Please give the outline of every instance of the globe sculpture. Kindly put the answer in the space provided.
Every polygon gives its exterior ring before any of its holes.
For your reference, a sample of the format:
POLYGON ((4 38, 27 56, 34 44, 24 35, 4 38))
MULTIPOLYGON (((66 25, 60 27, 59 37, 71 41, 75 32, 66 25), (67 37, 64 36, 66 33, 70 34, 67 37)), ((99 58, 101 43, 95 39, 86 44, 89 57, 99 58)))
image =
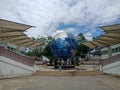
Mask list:
POLYGON ((59 59, 66 60, 72 58, 74 58, 72 57, 76 54, 78 46, 78 43, 74 36, 72 34, 64 32, 59 32, 61 33, 56 34, 53 38, 51 42, 51 46, 50 44, 51 51, 55 57, 59 59))

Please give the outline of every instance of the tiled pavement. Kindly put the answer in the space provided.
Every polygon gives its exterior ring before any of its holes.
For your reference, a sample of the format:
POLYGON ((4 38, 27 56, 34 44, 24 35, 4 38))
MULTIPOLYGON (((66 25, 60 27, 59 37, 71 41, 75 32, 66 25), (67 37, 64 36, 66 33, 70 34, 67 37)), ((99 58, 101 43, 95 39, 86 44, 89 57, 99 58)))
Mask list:
POLYGON ((96 76, 30 76, 22 77, 7 79, 1 79, 0 82, 0 90, 120 90, 120 77, 116 77, 107 75, 98 75, 96 76))

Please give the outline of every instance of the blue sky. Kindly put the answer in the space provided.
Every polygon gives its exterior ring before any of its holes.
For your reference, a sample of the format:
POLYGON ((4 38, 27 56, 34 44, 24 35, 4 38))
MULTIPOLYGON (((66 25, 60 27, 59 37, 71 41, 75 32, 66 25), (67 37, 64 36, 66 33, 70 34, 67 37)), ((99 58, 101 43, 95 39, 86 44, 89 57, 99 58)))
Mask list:
POLYGON ((91 34, 91 36, 96 38, 100 36, 105 34, 105 32, 99 27, 104 26, 116 24, 120 24, 120 18, 119 18, 113 22, 111 22, 105 23, 101 25, 101 24, 94 26, 90 25, 92 24, 87 23, 84 25, 77 25, 77 23, 70 23, 68 24, 60 23, 58 29, 60 30, 64 30, 65 31, 69 28, 74 28, 74 31, 71 31, 67 30, 70 32, 74 34, 82 33, 83 35, 87 33, 88 32, 92 31, 93 28, 95 31, 95 32, 91 34))
POLYGON ((34 26, 36 26, 36 28, 32 28, 26 31, 25 33, 30 37, 34 37, 36 38, 44 36, 48 36, 52 35, 57 31, 63 31, 70 32, 76 35, 81 32, 88 40, 92 40, 92 37, 96 37, 104 33, 102 31, 100 28, 97 27, 107 25, 116 24, 120 23, 120 0, 0 0, 0 18, 22 23, 27 24, 34 26))
POLYGON ((96 30, 92 35, 93 37, 97 37, 105 33, 103 31, 101 28, 96 27, 92 27, 88 24, 89 25, 77 25, 76 23, 72 23, 65 25, 64 23, 60 23, 58 29, 61 30, 67 31, 65 30, 69 28, 73 28, 76 30, 72 31, 68 31, 71 33, 75 34, 82 33, 83 35, 90 31, 92 30, 90 29, 96 29, 96 30))

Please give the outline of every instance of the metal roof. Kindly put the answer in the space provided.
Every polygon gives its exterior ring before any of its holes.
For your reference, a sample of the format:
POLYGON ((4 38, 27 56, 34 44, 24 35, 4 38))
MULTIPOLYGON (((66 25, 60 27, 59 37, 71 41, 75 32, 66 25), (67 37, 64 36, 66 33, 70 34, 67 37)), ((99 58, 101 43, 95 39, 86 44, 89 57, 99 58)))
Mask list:
POLYGON ((115 24, 117 25, 102 26, 101 28, 104 30, 105 34, 102 36, 96 39, 95 39, 92 41, 81 43, 83 44, 89 47, 89 48, 102 47, 107 46, 105 45, 110 45, 118 43, 120 43, 120 24, 115 24))
POLYGON ((40 43, 42 42, 40 42, 33 40, 25 35, 24 32, 26 30, 32 27, 32 26, 24 24, 19 23, 6 20, 0 19, 0 41, 5 41, 16 45, 20 47, 25 46, 25 47, 34 48, 42 44, 40 43))
POLYGON ((22 40, 29 38, 28 37, 24 35, 22 36, 18 36, 13 38, 13 37, 6 39, 8 41, 15 41, 13 42, 17 41, 22 40))
POLYGON ((36 43, 35 43, 31 45, 29 45, 29 48, 33 48, 41 45, 43 43, 38 42, 36 43))
POLYGON ((120 24, 116 24, 114 25, 103 26, 99 27, 101 28, 106 32, 114 32, 118 31, 120 34, 120 24))
POLYGON ((95 48, 97 46, 90 42, 85 42, 83 43, 82 44, 90 48, 95 48))
POLYGON ((28 47, 35 43, 37 42, 32 40, 30 41, 29 41, 26 43, 22 43, 17 46, 20 46, 28 47))
POLYGON ((22 32, 17 31, 15 32, 10 32, 0 33, 0 37, 2 38, 3 37, 12 36, 16 35, 15 36, 19 35, 17 36, 22 35, 26 35, 22 32))
POLYGON ((28 25, 15 22, 6 20, 0 19, 0 30, 20 30, 24 31, 32 27, 34 27, 29 25, 28 25))

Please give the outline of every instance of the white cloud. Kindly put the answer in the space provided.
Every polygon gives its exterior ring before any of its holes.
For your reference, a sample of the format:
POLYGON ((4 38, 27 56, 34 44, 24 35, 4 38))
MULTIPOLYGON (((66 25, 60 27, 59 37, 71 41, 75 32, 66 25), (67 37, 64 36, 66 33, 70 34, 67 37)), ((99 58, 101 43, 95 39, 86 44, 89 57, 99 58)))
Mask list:
POLYGON ((92 41, 92 35, 89 31, 88 33, 84 34, 85 38, 89 41, 92 41))
POLYGON ((62 30, 59 30, 55 31, 52 35, 53 38, 56 34, 63 32, 66 32, 62 30))
MULTIPOLYGON (((26 32, 29 36, 35 36, 33 37, 41 36, 45 36, 52 35, 57 29, 59 25, 59 23, 69 24, 70 23, 76 23, 79 25, 85 25, 90 23, 91 27, 95 27, 99 25, 101 25, 105 23, 113 22, 119 18, 120 18, 120 0, 16 0, 0 0, 0 18, 6 19, 18 22, 29 24, 35 26, 36 26, 36 28, 32 28, 26 32)), ((72 28, 70 28, 65 31, 71 31, 76 30, 72 28)), ((91 35, 96 31, 91 29, 90 34, 91 32, 91 35)))

